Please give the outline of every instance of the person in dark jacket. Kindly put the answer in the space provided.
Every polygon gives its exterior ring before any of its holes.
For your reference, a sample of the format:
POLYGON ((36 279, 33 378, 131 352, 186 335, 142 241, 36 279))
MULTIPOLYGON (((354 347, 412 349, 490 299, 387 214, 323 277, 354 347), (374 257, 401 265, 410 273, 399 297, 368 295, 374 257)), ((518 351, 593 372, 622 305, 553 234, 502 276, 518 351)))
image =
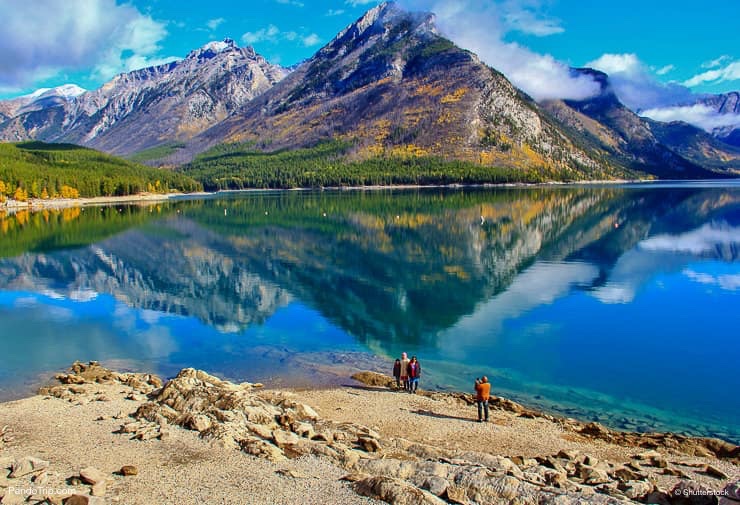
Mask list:
POLYGON ((421 376, 421 366, 418 361, 416 356, 412 356, 407 368, 408 372, 407 373, 409 380, 409 391, 415 394, 417 390, 420 376, 421 376))
POLYGON ((395 361, 393 368, 393 375, 395 379, 397 388, 400 389, 401 364, 400 358, 399 360, 398 357, 395 361))

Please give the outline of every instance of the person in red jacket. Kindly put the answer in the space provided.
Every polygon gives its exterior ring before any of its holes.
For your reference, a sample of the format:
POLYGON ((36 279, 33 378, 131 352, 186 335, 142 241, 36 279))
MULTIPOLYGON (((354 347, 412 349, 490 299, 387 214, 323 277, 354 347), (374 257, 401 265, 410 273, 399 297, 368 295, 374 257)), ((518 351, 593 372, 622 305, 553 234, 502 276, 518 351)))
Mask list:
POLYGON ((412 357, 408 365, 409 391, 415 394, 417 390, 420 376, 421 374, 421 366, 418 361, 416 356, 412 356, 412 357))
POLYGON ((481 422, 485 419, 485 423, 489 421, 489 407, 490 391, 491 385, 488 381, 488 377, 484 376, 481 378, 476 378, 475 383, 476 400, 478 413, 478 422, 481 422), (483 416, 485 413, 485 418, 483 416))

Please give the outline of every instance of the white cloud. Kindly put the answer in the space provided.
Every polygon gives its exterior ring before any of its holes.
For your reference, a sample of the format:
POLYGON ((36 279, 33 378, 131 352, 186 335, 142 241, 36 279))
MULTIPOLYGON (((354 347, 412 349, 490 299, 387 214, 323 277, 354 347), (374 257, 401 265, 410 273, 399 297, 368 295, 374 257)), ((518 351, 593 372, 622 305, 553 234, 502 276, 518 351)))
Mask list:
POLYGON ((731 113, 723 114, 719 113, 714 109, 702 104, 696 104, 687 106, 674 106, 659 108, 648 109, 641 112, 641 115, 662 122, 682 121, 691 124, 709 132, 719 128, 733 128, 740 127, 740 115, 731 113))
POLYGON ((302 2, 297 0, 276 0, 276 2, 280 4, 291 5, 303 8, 306 5, 302 2))
POLYGON ((723 55, 713 60, 710 60, 706 62, 702 63, 701 68, 708 69, 715 68, 720 66, 726 62, 733 59, 728 55, 723 55))
POLYGON ((298 41, 306 47, 314 46, 320 43, 320 39, 318 35, 314 33, 303 35, 293 31, 282 31, 276 26, 271 24, 266 27, 253 32, 247 32, 241 36, 241 40, 247 44, 253 44, 262 42, 277 43, 281 41, 287 41, 291 42, 298 41))
POLYGON ((740 274, 735 274, 713 275, 694 271, 690 269, 686 269, 683 273, 690 279, 701 284, 718 286, 722 289, 730 291, 735 291, 740 290, 740 274))
POLYGON ((341 15, 345 13, 345 10, 343 9, 329 9, 325 15, 330 17, 333 16, 337 16, 341 15))
POLYGON ((539 5, 535 2, 528 5, 520 0, 516 1, 510 0, 503 3, 502 7, 503 15, 503 19, 506 26, 512 30, 535 36, 547 36, 562 33, 565 31, 561 25, 559 20, 545 17, 538 12, 539 5))
POLYGON ((610 82, 615 93, 623 104, 634 111, 639 112, 648 109, 653 109, 671 106, 681 103, 692 103, 695 98, 691 91, 686 87, 673 83, 661 83, 652 75, 650 69, 633 52, 624 54, 605 54, 595 60, 588 62, 586 66, 608 73, 610 82))
POLYGON ((716 223, 710 223, 691 231, 677 235, 658 235, 640 242, 638 246, 641 250, 685 253, 700 256, 708 255, 722 246, 740 245, 740 227, 733 227, 726 224, 716 223))
POLYGON ((311 34, 302 38, 302 42, 304 46, 309 47, 317 45, 321 42, 320 38, 317 34, 313 33, 311 33, 311 34))
POLYGON ((442 33, 458 45, 476 53, 484 62, 502 72, 518 87, 537 100, 558 98, 573 99, 585 99, 599 92, 599 85, 588 76, 574 75, 568 65, 557 60, 550 55, 536 53, 518 44, 506 42, 504 38, 508 32, 524 30, 523 19, 540 20, 527 32, 533 34, 560 33, 559 23, 540 14, 538 9, 539 3, 534 1, 520 1, 490 2, 479 0, 463 0, 451 2, 442 0, 402 0, 401 5, 410 10, 436 12, 437 23, 442 33))
POLYGON ((378 3, 378 1, 376 0, 346 0, 346 2, 345 3, 354 7, 371 4, 374 3, 378 3))
POLYGON ((740 80, 740 61, 733 61, 725 66, 704 72, 694 76, 683 83, 685 86, 692 87, 707 83, 719 83, 740 80))
POLYGON ((674 70, 675 70, 675 66, 673 64, 669 64, 657 69, 656 68, 655 73, 658 75, 662 76, 667 74, 674 70))
POLYGON ((270 24, 267 28, 262 28, 254 32, 246 32, 241 36, 242 41, 248 44, 252 44, 265 41, 269 41, 273 42, 276 41, 281 32, 275 25, 270 24))
POLYGON ((32 2, 24 0, 4 0, 0 5, 0 19, 4 20, 0 36, 0 86, 7 87, 28 85, 37 79, 51 77, 66 71, 95 68, 95 74, 107 78, 120 71, 129 70, 135 65, 144 65, 162 59, 158 54, 160 48, 159 43, 167 34, 164 24, 154 20, 149 16, 143 14, 130 4, 119 5, 113 0, 39 0, 32 2))
POLYGON ((224 18, 220 17, 218 18, 210 19, 206 24, 207 27, 211 30, 215 30, 222 24, 226 21, 224 18))

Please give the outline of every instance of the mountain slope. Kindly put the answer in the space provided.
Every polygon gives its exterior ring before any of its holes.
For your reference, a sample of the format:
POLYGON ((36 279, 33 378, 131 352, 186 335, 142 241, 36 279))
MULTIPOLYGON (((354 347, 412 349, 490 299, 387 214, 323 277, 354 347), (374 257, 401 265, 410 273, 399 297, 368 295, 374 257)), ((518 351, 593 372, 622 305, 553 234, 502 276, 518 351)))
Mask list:
MULTIPOLYGON (((661 142, 664 137, 658 138, 651 127, 651 122, 640 117, 625 106, 619 101, 611 86, 607 75, 602 72, 590 69, 573 69, 577 73, 589 75, 601 85, 601 93, 594 97, 582 101, 566 100, 553 100, 545 102, 541 105, 568 128, 584 136, 590 142, 599 146, 622 165, 663 178, 700 178, 715 177, 718 175, 706 168, 705 159, 697 155, 687 160, 672 146, 661 142)), ((727 170, 726 166, 720 166, 721 170, 727 170)))
POLYGON ((287 70, 269 63, 250 48, 238 48, 233 41, 228 40, 210 43, 192 52, 184 60, 119 75, 97 90, 83 94, 72 100, 31 111, 23 112, 0 125, 0 137, 7 140, 37 139, 76 143, 119 154, 129 154, 167 141, 187 139, 228 116, 233 111, 271 87, 285 76, 287 70))
POLYGON ((266 150, 311 146, 322 140, 333 139, 352 143, 349 161, 381 157, 402 158, 430 156, 474 162, 489 166, 504 166, 537 171, 545 177, 600 178, 626 174, 598 152, 564 135, 549 117, 499 73, 482 64, 474 54, 456 47, 437 33, 433 14, 405 12, 393 4, 386 3, 372 9, 277 85, 222 122, 200 135, 171 161, 183 162, 209 147, 224 142, 245 142, 266 150))

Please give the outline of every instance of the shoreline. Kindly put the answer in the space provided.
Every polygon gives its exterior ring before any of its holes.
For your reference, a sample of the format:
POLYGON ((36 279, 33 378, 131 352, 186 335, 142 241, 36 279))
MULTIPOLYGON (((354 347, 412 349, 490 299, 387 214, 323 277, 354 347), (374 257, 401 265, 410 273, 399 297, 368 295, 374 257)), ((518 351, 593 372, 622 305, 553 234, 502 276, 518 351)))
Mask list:
POLYGON ((116 196, 85 197, 74 199, 30 199, 24 202, 8 199, 0 205, 0 209, 11 214, 22 210, 38 211, 80 207, 148 203, 217 197, 221 195, 292 191, 298 192, 319 191, 372 191, 426 189, 477 189, 558 187, 638 185, 683 184, 699 184, 706 183, 714 185, 723 182, 737 181, 737 179, 707 180, 666 180, 644 179, 628 180, 602 180, 566 182, 554 181, 538 183, 500 183, 429 185, 402 184, 396 185, 344 186, 286 188, 253 188, 220 190, 215 192, 173 193, 166 194, 142 193, 134 195, 116 196))
POLYGON ((85 503, 244 503, 257 504, 318 502, 330 504, 407 503, 507 503, 516 497, 520 503, 621 503, 639 501, 677 505, 676 497, 725 496, 740 490, 740 447, 715 441, 660 434, 619 434, 594 423, 579 423, 538 413, 504 398, 494 397, 491 403, 491 423, 477 423, 470 394, 423 392, 414 396, 387 388, 389 377, 369 371, 353 375, 358 384, 318 390, 267 390, 257 383, 234 384, 194 369, 186 369, 166 383, 151 374, 114 372, 93 363, 75 363, 69 373, 56 375, 57 383, 28 398, 0 404, 0 467, 30 465, 27 474, 0 479, 0 495, 13 488, 47 487, 85 496, 85 503), (133 465, 136 474, 121 471, 133 465))

